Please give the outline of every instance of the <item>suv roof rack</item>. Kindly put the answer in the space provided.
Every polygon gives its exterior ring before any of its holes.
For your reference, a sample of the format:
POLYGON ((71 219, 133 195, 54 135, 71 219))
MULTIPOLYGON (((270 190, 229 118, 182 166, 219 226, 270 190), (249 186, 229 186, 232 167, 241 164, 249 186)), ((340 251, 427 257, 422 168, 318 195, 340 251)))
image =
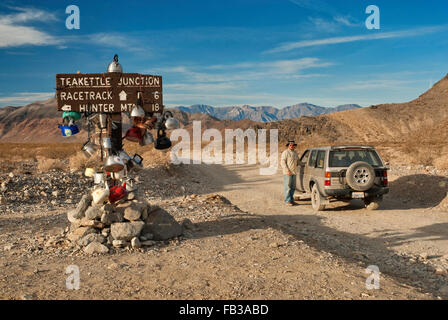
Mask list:
POLYGON ((353 145, 352 145, 346 145, 342 146, 334 146, 330 147, 331 150, 340 149, 353 149, 351 148, 358 149, 374 149, 374 147, 372 146, 353 145))

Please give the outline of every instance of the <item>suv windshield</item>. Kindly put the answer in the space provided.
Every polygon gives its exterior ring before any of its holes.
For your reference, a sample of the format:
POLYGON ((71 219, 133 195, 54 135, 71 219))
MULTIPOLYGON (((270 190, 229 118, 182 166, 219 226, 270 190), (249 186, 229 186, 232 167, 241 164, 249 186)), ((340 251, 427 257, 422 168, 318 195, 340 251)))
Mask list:
POLYGON ((374 150, 369 150, 362 149, 358 150, 344 150, 330 151, 329 160, 329 167, 349 167, 353 163, 358 161, 362 161, 366 162, 374 167, 382 166, 382 162, 377 154, 374 150))

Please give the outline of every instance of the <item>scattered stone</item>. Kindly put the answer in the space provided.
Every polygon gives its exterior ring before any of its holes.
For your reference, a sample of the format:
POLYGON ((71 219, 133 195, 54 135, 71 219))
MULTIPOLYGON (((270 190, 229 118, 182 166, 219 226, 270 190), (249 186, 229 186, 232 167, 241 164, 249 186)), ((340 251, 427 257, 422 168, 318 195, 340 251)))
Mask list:
POLYGON ((83 249, 85 253, 92 254, 97 253, 102 254, 107 253, 109 252, 109 248, 102 244, 98 242, 92 242, 83 249))
POLYGON ((118 212, 104 212, 101 217, 101 222, 105 224, 106 225, 110 225, 116 222, 121 222, 124 220, 123 213, 116 211, 118 212))
POLYGON ((140 219, 142 211, 146 209, 145 208, 144 206, 138 203, 132 203, 131 205, 125 208, 124 213, 124 218, 127 220, 132 221, 136 221, 140 219))
POLYGON ((123 248, 128 246, 129 244, 129 242, 125 240, 113 240, 112 243, 113 246, 117 248, 123 248))
POLYGON ((104 228, 104 224, 102 222, 95 220, 91 220, 86 218, 82 218, 81 221, 81 226, 84 227, 91 227, 95 228, 100 229, 104 228))
POLYGON ((151 233, 155 240, 167 240, 182 235, 182 226, 166 211, 159 207, 154 207, 148 213, 148 217, 144 228, 143 233, 151 233))
POLYGON ((132 238, 131 243, 132 248, 137 249, 137 248, 141 248, 141 246, 142 246, 140 241, 137 237, 133 237, 135 238, 132 238))
POLYGON ((110 228, 104 228, 101 233, 104 237, 108 237, 110 233, 110 228))
POLYGON ((446 285, 444 286, 443 286, 439 288, 439 292, 444 295, 448 296, 448 286, 446 285))
POLYGON ((428 258, 428 253, 424 252, 425 253, 422 253, 418 256, 423 260, 427 260, 428 258))
POLYGON ((52 192, 52 196, 56 198, 59 196, 59 192, 57 190, 52 192))
POLYGON ((70 223, 75 224, 79 224, 80 226, 80 218, 78 218, 79 214, 79 212, 75 209, 68 212, 67 213, 67 217, 70 223))
POLYGON ((90 205, 92 201, 92 199, 91 195, 84 195, 81 199, 81 200, 71 214, 72 217, 76 219, 79 219, 85 216, 85 212, 90 205))
POLYGON ((109 203, 107 204, 105 204, 102 208, 103 212, 106 213, 113 213, 115 209, 113 205, 109 203))
POLYGON ((14 247, 14 245, 5 245, 4 247, 4 251, 9 251, 13 249, 14 247))
POLYGON ((67 237, 70 241, 75 242, 76 242, 80 239, 91 233, 96 233, 95 229, 91 227, 79 227, 72 232, 67 235, 67 237))
POLYGON ((439 267, 437 269, 436 267, 435 274, 438 275, 446 275, 448 274, 447 270, 439 267))
POLYGON ((78 244, 82 246, 86 246, 93 242, 104 243, 105 241, 105 237, 102 235, 94 233, 91 233, 87 235, 79 240, 78 239, 78 244))
POLYGON ((135 198, 135 193, 131 192, 129 192, 127 196, 127 200, 134 200, 135 198))
POLYGON ((22 300, 35 300, 35 298, 36 298, 34 294, 23 294, 21 297, 22 300))
POLYGON ((99 218, 101 218, 103 213, 100 206, 94 205, 95 206, 90 206, 85 212, 85 218, 92 220, 99 218))
POLYGON ((156 242, 151 240, 147 240, 149 241, 145 241, 141 242, 141 245, 144 246, 152 246, 156 244, 156 242))
POLYGON ((145 225, 146 224, 142 221, 137 221, 133 222, 127 222, 113 223, 111 226, 111 234, 113 238, 113 239, 118 240, 129 240, 128 241, 135 237, 139 235, 145 225))
POLYGON ((187 218, 185 219, 181 222, 182 227, 185 229, 190 230, 194 229, 194 225, 190 219, 187 218))
POLYGON ((150 233, 145 233, 144 235, 140 237, 140 240, 144 241, 149 240, 151 240, 155 237, 150 233))

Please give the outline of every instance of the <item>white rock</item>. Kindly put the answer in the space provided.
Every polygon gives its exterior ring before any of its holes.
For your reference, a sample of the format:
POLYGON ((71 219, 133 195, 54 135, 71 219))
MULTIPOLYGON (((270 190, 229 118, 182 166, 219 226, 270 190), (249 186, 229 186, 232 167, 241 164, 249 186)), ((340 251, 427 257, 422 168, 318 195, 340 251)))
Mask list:
POLYGON ((86 246, 93 242, 104 243, 105 241, 105 237, 99 234, 93 233, 91 233, 78 240, 78 244, 82 246, 86 246))
POLYGON ((137 249, 137 248, 141 248, 141 246, 142 246, 140 241, 137 237, 133 237, 135 238, 132 238, 131 243, 132 248, 137 249))
POLYGON ((143 221, 136 221, 134 222, 129 222, 113 223, 111 226, 111 233, 112 237, 116 240, 126 240, 128 241, 135 237, 139 235, 145 224, 143 221))
POLYGON ((98 242, 91 242, 89 245, 84 248, 84 252, 88 253, 89 254, 99 253, 100 254, 108 253, 109 252, 109 248, 102 244, 98 242))

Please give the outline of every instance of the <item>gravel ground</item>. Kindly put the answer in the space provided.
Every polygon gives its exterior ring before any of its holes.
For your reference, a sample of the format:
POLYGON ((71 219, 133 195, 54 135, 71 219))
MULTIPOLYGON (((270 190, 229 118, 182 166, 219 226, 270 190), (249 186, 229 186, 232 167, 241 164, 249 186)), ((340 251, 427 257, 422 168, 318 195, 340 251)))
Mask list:
POLYGON ((7 181, 7 204, 2 206, 0 217, 0 298, 5 299, 438 299, 445 297, 440 291, 440 280, 436 291, 421 260, 430 257, 417 257, 416 267, 408 264, 410 257, 365 250, 364 244, 341 232, 328 228, 316 227, 313 221, 302 215, 279 215, 259 214, 257 206, 250 210, 244 208, 257 190, 241 182, 240 197, 246 197, 246 202, 230 202, 223 191, 228 188, 215 174, 226 174, 234 179, 231 172, 211 171, 217 169, 209 166, 157 166, 140 171, 138 182, 152 205, 160 205, 185 226, 183 236, 168 241, 156 242, 153 246, 140 249, 115 249, 104 255, 88 255, 65 239, 68 223, 65 212, 74 207, 84 191, 86 183, 80 173, 51 172, 44 174, 27 174, 1 175, 2 182, 7 181), (389 263, 391 267, 380 271, 380 290, 368 290, 365 283, 368 276, 365 269, 372 261, 389 263), (66 268, 71 265, 79 266, 80 273, 80 290, 66 289, 66 268), (47 196, 24 197, 25 185, 42 186, 39 192, 45 192, 47 196), (421 283, 409 279, 402 269, 422 271, 421 283))

